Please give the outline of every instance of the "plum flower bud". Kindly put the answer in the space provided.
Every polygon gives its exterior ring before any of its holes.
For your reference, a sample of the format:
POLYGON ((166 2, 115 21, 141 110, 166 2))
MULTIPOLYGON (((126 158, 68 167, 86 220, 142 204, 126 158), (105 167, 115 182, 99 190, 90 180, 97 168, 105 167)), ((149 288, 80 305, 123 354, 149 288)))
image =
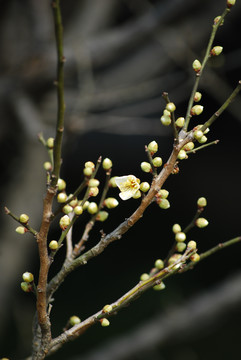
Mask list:
POLYGON ((163 260, 159 259, 158 258, 155 262, 154 266, 159 270, 163 269, 164 268, 164 264, 163 260))
POLYGON ((143 273, 140 277, 141 282, 142 281, 145 281, 149 279, 150 277, 151 276, 147 273, 143 273))
MULTIPOLYGON (((69 205, 73 207, 73 208, 78 205, 78 200, 76 197, 72 199, 69 203, 69 205)), ((73 196, 71 193, 69 196, 69 198, 73 196)))
POLYGON ((113 177, 111 177, 109 181, 109 186, 114 188, 117 187, 116 181, 115 180, 117 176, 113 177))
POLYGON ((59 246, 57 241, 56 240, 52 240, 49 244, 49 248, 54 251, 58 249, 59 246))
POLYGON ((33 274, 29 272, 25 272, 24 274, 23 272, 22 278, 25 282, 30 283, 34 281, 34 276, 33 274))
POLYGON ((205 218, 198 218, 196 221, 196 226, 200 228, 202 228, 206 227, 209 223, 205 218))
POLYGON ((174 112, 176 108, 175 104, 172 102, 170 102, 166 104, 166 110, 168 110, 170 112, 174 112))
POLYGON ((140 180, 133 175, 126 175, 128 176, 116 177, 115 180, 116 184, 119 188, 121 192, 120 192, 119 196, 120 196, 122 200, 127 200, 129 199, 139 190, 140 186, 140 180))
POLYGON ((143 171, 147 173, 151 172, 152 168, 151 169, 151 164, 147 162, 142 162, 141 165, 142 172, 143 171))
POLYGON ((112 162, 109 158, 105 158, 102 163, 102 165, 103 169, 107 171, 108 170, 111 168, 112 168, 112 162))
POLYGON ((60 191, 61 191, 65 190, 66 186, 66 182, 62 179, 59 178, 57 184, 59 192, 60 191))
POLYGON ((190 240, 187 245, 188 248, 195 250, 197 247, 197 245, 195 241, 191 240, 190 240))
POLYGON ((159 192, 157 193, 157 197, 160 197, 162 199, 166 199, 168 197, 169 193, 169 191, 165 189, 163 189, 159 190, 159 192))
POLYGON ((158 203, 159 207, 162 209, 168 209, 170 206, 170 202, 166 199, 161 199, 158 203))
POLYGON ((154 158, 153 158, 152 162, 154 167, 158 167, 162 166, 162 164, 163 162, 161 157, 156 157, 154 158))
POLYGON ((93 171, 93 168, 89 167, 87 167, 83 169, 83 171, 84 175, 88 177, 92 175, 93 171))
POLYGON ((66 215, 73 211, 73 207, 68 204, 66 205, 62 208, 62 210, 66 215))
POLYGON ((223 47, 221 46, 216 46, 212 48, 210 54, 213 56, 217 56, 221 54, 223 49, 223 47))
POLYGON ((180 128, 184 126, 185 120, 185 118, 183 117, 179 117, 175 122, 176 126, 180 127, 180 128))
POLYGON ((160 119, 163 125, 165 126, 169 126, 171 123, 171 118, 168 116, 163 115, 160 119))
POLYGON ((177 242, 176 246, 176 250, 179 252, 183 252, 185 250, 186 246, 187 245, 183 242, 177 242))
POLYGON ((87 167, 94 169, 95 168, 95 164, 93 162, 89 161, 85 163, 85 168, 89 168, 87 167))
MULTIPOLYGON (((214 25, 218 25, 217 24, 221 18, 221 16, 218 16, 214 18, 214 25)), ((222 26, 224 22, 224 19, 223 19, 220 24, 220 26, 222 26)))
POLYGON ((108 209, 111 209, 117 207, 119 203, 120 202, 116 201, 118 200, 112 197, 108 197, 110 198, 105 199, 104 204, 108 209))
POLYGON ((182 150, 179 151, 178 155, 178 159, 181 160, 188 158, 187 157, 186 151, 182 149, 182 150))
POLYGON ((207 201, 205 197, 200 197, 197 201, 198 208, 199 207, 205 207, 207 205, 207 201))
POLYGON ((151 152, 153 154, 157 152, 158 150, 158 145, 156 141, 153 141, 148 144, 148 148, 149 152, 151 152))
POLYGON ((29 219, 29 216, 25 214, 21 214, 19 218, 19 221, 24 224, 27 224, 29 219))
POLYGON ((200 255, 196 253, 194 254, 190 257, 190 260, 193 262, 198 262, 200 259, 200 255))
POLYGON ((17 233, 22 235, 23 233, 24 235, 27 230, 25 227, 22 226, 20 226, 15 229, 15 230, 17 233))
POLYGON ((82 214, 83 212, 83 207, 81 205, 77 205, 74 209, 74 213, 78 216, 82 214))
POLYGON ((31 283, 25 282, 21 282, 21 289, 25 292, 31 292, 33 288, 31 283))
POLYGON ((99 188, 97 187, 91 187, 88 194, 89 197, 96 197, 97 196, 99 192, 99 188))
POLYGON ((60 192, 57 196, 57 201, 60 203, 64 203, 67 199, 67 194, 64 192, 60 192))
POLYGON ((227 7, 230 8, 235 5, 236 1, 237 0, 227 0, 227 7))
POLYGON ((183 150, 188 151, 193 150, 195 146, 193 142, 188 142, 183 148, 183 150))
POLYGON ((91 179, 90 179, 88 183, 88 186, 91 187, 98 187, 100 183, 98 179, 93 179, 95 178, 91 179))
POLYGON ((191 115, 199 115, 203 112, 203 108, 205 108, 201 105, 194 105, 191 109, 191 115))
POLYGON ((164 290, 165 289, 165 285, 162 281, 161 283, 154 286, 153 285, 153 290, 157 291, 164 290))
POLYGON ((178 224, 174 224, 172 228, 173 233, 176 234, 180 232, 181 232, 181 226, 178 224))
POLYGON ((177 234, 176 232, 175 239, 177 242, 184 242, 186 239, 186 234, 183 232, 178 232, 177 234))
POLYGON ((197 140, 201 139, 203 135, 203 132, 201 130, 198 130, 194 131, 194 138, 197 140))
POLYGON ((201 144, 205 143, 205 141, 206 143, 208 139, 207 138, 204 134, 199 140, 198 138, 198 142, 201 144))
POLYGON ((54 145, 54 138, 51 137, 47 139, 46 144, 49 149, 53 149, 54 145))
POLYGON ((46 171, 51 171, 52 169, 52 164, 51 163, 47 161, 48 162, 44 162, 43 166, 46 171))
POLYGON ((141 193, 140 190, 137 190, 133 196, 133 199, 137 199, 141 197, 141 193))
POLYGON ((77 316, 71 316, 69 320, 69 324, 72 326, 79 324, 81 321, 81 319, 77 316))
POLYGON ((97 215, 96 220, 99 221, 103 222, 104 221, 108 218, 109 215, 108 212, 104 211, 100 211, 97 215))
POLYGON ((98 207, 96 203, 94 202, 90 202, 88 206, 87 210, 90 214, 94 214, 98 212, 98 207))
POLYGON ((180 254, 174 253, 176 254, 174 254, 170 257, 168 261, 168 265, 172 265, 173 264, 180 259, 182 255, 180 254))
POLYGON ((112 306, 107 304, 107 305, 104 306, 102 310, 103 313, 108 313, 112 311, 113 307, 112 306))
POLYGON ((147 182, 142 182, 140 185, 140 190, 145 193, 146 192, 150 189, 150 184, 147 182))
POLYGON ((69 226, 70 222, 70 217, 69 219, 68 215, 63 215, 65 216, 61 217, 59 223, 60 227, 63 231, 69 226))
POLYGON ((197 60, 194 60, 192 66, 195 72, 199 72, 200 71, 202 66, 199 60, 195 59, 197 60))
POLYGON ((110 324, 109 320, 107 318, 104 318, 100 319, 100 320, 102 328, 103 327, 108 327, 110 324))
POLYGON ((199 92, 196 92, 194 96, 194 102, 199 102, 201 100, 202 96, 203 95, 199 92))

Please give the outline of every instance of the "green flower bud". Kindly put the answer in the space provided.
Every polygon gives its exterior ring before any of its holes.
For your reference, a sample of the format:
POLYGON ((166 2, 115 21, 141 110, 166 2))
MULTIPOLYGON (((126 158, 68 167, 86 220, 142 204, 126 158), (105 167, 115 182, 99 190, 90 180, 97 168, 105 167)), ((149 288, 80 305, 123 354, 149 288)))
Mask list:
POLYGON ((166 110, 167 110, 172 113, 173 112, 175 111, 176 107, 174 103, 172 102, 168 102, 170 103, 166 104, 166 110))
POLYGON ((82 214, 83 212, 83 207, 81 205, 77 205, 74 209, 74 213, 78 216, 82 214))
POLYGON ((107 305, 104 306, 102 310, 103 313, 108 313, 112 311, 113 309, 113 307, 112 306, 107 304, 107 305))
POLYGON ((179 151, 178 155, 178 159, 181 160, 188 158, 187 157, 186 151, 182 149, 182 150, 179 151))
POLYGON ((94 169, 95 168, 95 164, 93 162, 89 161, 85 163, 85 168, 90 168, 94 169))
POLYGON ((72 326, 79 324, 81 321, 81 319, 77 316, 71 316, 69 320, 69 324, 72 326))
POLYGON ((106 327, 110 325, 110 323, 108 319, 106 318, 102 318, 101 320, 100 318, 101 325, 102 327, 106 327))
POLYGON ((153 289, 153 290, 157 291, 164 290, 165 289, 165 285, 162 281, 161 283, 154 286, 153 289))
POLYGON ((193 142, 188 142, 183 148, 183 150, 188 151, 193 150, 195 146, 193 142))
POLYGON ((202 96, 203 95, 199 92, 196 92, 194 96, 194 102, 199 102, 201 100, 202 96))
POLYGON ((44 162, 43 166, 46 171, 51 171, 52 169, 52 164, 51 163, 47 161, 48 162, 44 162))
POLYGON ((140 276, 140 280, 143 281, 145 281, 149 279, 150 277, 148 273, 144 273, 140 276))
POLYGON ((164 109, 163 114, 164 116, 169 117, 171 116, 171 112, 166 109, 164 109))
POLYGON ((195 59, 197 60, 194 60, 192 66, 195 72, 199 72, 200 71, 202 66, 199 60, 195 59))
POLYGON ((180 259, 182 255, 180 254, 174 253, 176 254, 174 254, 170 257, 168 261, 168 265, 172 265, 173 264, 180 259))
MULTIPOLYGON (((73 207, 73 208, 78 205, 78 200, 76 197, 72 199, 69 203, 69 205, 73 207)), ((72 197, 74 195, 71 194, 71 196, 70 194, 68 198, 72 197)))
POLYGON ((68 214, 72 212, 73 210, 73 208, 68 204, 66 205, 62 208, 62 211, 66 214, 68 214))
POLYGON ((180 127, 180 128, 184 126, 185 122, 185 118, 183 117, 179 117, 175 122, 176 126, 180 127))
POLYGON ((176 246, 176 250, 179 252, 183 252, 185 250, 186 246, 187 245, 183 242, 177 242, 176 246))
POLYGON ((196 226, 200 228, 202 228, 206 227, 209 223, 205 218, 198 218, 196 221, 196 226))
MULTIPOLYGON (((221 16, 218 16, 214 18, 214 25, 218 25, 217 24, 221 18, 221 16)), ((222 26, 224 22, 224 19, 223 19, 220 24, 220 26, 222 26)))
POLYGON ((109 216, 108 212, 104 211, 100 211, 97 216, 96 219, 97 221, 101 221, 101 222, 105 221, 108 217, 109 216))
POLYGON ((237 0, 227 0, 227 7, 230 8, 235 5, 236 1, 237 0))
POLYGON ((176 232, 175 239, 177 242, 184 242, 186 239, 186 234, 183 232, 178 232, 177 234, 176 232))
POLYGON ((82 206, 81 203, 82 205, 82 200, 78 202, 78 205, 81 205, 83 208, 83 210, 87 210, 90 203, 89 201, 85 201, 85 202, 82 206))
POLYGON ((204 134, 199 140, 198 138, 198 142, 201 144, 205 143, 205 141, 206 143, 208 139, 207 138, 204 134))
POLYGON ((97 196, 99 192, 99 188, 97 187, 91 187, 88 194, 89 197, 96 197, 97 196))
POLYGON ((25 282, 30 283, 34 281, 34 276, 33 274, 29 272, 25 272, 24 274, 23 272, 22 278, 25 282))
POLYGON ((65 190, 66 186, 66 182, 62 179, 59 178, 57 183, 58 189, 58 191, 62 191, 65 190))
POLYGON ((94 169, 90 167, 87 167, 83 169, 83 171, 84 175, 88 177, 92 175, 94 169))
POLYGON ((169 126, 171 123, 171 118, 168 116, 162 116, 160 119, 163 125, 165 126, 169 126))
POLYGON ((196 253, 194 254, 190 257, 190 260, 193 262, 198 262, 200 259, 200 255, 196 253))
POLYGON ((91 187, 98 187, 100 183, 98 179, 90 179, 88 183, 88 186, 91 187))
POLYGON ((148 173, 151 172, 152 168, 151 169, 151 164, 147 162, 142 162, 141 164, 141 168, 144 172, 148 173))
POLYGON ((211 53, 212 56, 217 56, 221 54, 222 53, 223 47, 219 46, 216 46, 212 48, 210 53, 211 53))
POLYGON ((58 242, 56 240, 52 240, 49 244, 49 248, 54 251, 58 249, 59 245, 58 247, 58 242))
POLYGON ((181 232, 181 226, 178 224, 174 224, 172 228, 173 233, 176 234, 180 232, 181 232))
POLYGON ((204 107, 201 105, 194 105, 191 109, 191 115, 200 115, 203 111, 204 107))
POLYGON ((69 219, 68 215, 63 215, 65 216, 61 217, 59 223, 60 227, 63 231, 67 228, 70 223, 70 217, 69 219))
POLYGON ((90 202, 88 206, 87 210, 90 214, 94 214, 98 212, 98 207, 96 203, 94 202, 90 202))
POLYGON ((161 157, 155 157, 155 159, 154 157, 152 161, 154 166, 154 167, 158 167, 162 166, 162 164, 163 162, 161 157))
POLYGON ((166 199, 168 197, 169 193, 170 192, 165 189, 162 189, 158 191, 157 196, 161 198, 162 199, 166 199))
POLYGON ((111 178, 110 178, 109 182, 109 186, 114 188, 118 187, 117 186, 115 179, 116 178, 118 177, 116 176, 111 178))
POLYGON ((195 241, 192 240, 188 242, 187 247, 194 250, 197 248, 197 245, 195 241))
POLYGON ((54 138, 51 137, 47 139, 46 144, 49 149, 53 149, 54 147, 54 138))
POLYGON ((111 160, 109 158, 105 158, 102 163, 102 166, 104 170, 108 170, 113 167, 111 166, 113 165, 111 160))
POLYGON ((207 201, 205 197, 200 197, 197 201, 198 208, 199 207, 205 207, 207 205, 207 201))
POLYGON ((203 137, 203 132, 201 130, 197 130, 195 131, 194 132, 194 137, 196 140, 201 139, 202 135, 203 137))
POLYGON ((150 189, 150 184, 147 182, 142 182, 140 185, 140 190, 145 193, 146 192, 150 189))
POLYGON ((168 200, 166 199, 161 199, 159 203, 158 204, 160 208, 164 209, 168 209, 170 206, 170 204, 168 200))
POLYGON ((132 197, 133 199, 137 199, 141 197, 141 193, 138 189, 132 197))
POLYGON ((25 234, 25 233, 27 230, 25 227, 21 226, 18 227, 14 230, 19 234, 25 234))
POLYGON ((108 197, 110 198, 105 199, 104 204, 108 209, 111 209, 117 207, 119 203, 120 202, 116 201, 118 200, 112 197, 108 197))
POLYGON ((148 146, 148 150, 153 154, 157 152, 158 150, 158 145, 156 141, 153 141, 149 143, 148 146))
POLYGON ((19 218, 19 221, 24 224, 27 224, 29 220, 29 216, 25 214, 21 214, 19 218))
POLYGON ((66 193, 64 192, 60 192, 57 196, 57 200, 59 203, 63 203, 66 202, 66 201, 68 197, 66 193))
POLYGON ((164 268, 164 264, 163 260, 159 259, 158 258, 155 262, 154 266, 159 270, 163 269, 164 268))
POLYGON ((21 282, 21 289, 25 292, 31 292, 32 290, 32 284, 27 282, 21 282))

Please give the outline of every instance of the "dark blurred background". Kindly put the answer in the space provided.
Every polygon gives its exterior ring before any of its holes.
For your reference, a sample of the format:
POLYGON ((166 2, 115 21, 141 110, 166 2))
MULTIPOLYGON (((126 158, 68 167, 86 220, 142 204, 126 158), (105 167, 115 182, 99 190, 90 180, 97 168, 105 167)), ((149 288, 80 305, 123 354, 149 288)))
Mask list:
MULTIPOLYGON (((159 120, 165 105, 161 95, 166 90, 177 107, 177 116, 184 116, 194 77, 191 65, 195 58, 202 60, 214 18, 225 9, 225 0, 87 0, 75 1, 62 2, 66 64, 65 70, 66 130, 64 141, 62 176, 67 182, 70 193, 81 183, 84 161, 96 161, 100 155, 111 158, 114 164, 113 175, 134 174, 144 180, 151 179, 140 170, 140 163, 146 160, 144 146, 154 139, 159 145, 158 155, 166 161, 172 147, 171 129, 162 126, 159 120)), ((56 63, 53 23, 50 0, 0 1, 0 40, 1 44, 0 67, 0 117, 1 178, 0 303, 0 355, 15 359, 22 359, 29 355, 31 344, 31 326, 35 302, 33 296, 23 293, 20 288, 21 276, 24 271, 32 271, 37 278, 38 259, 35 241, 28 233, 22 237, 15 233, 16 224, 4 215, 3 206, 7 205, 15 214, 28 213, 35 228, 39 228, 43 195, 45 190, 45 174, 42 164, 49 158, 36 137, 41 130, 45 137, 54 136, 56 113, 56 94, 54 86, 56 63)), ((220 139, 219 144, 197 153, 181 163, 180 173, 169 178, 165 186, 170 192, 171 209, 163 211, 154 205, 147 210, 144 218, 119 241, 110 245, 103 254, 72 274, 56 294, 52 315, 54 336, 59 334, 70 316, 74 314, 84 319, 107 304, 114 301, 136 284, 141 273, 149 271, 157 258, 164 258, 173 242, 172 225, 178 221, 184 228, 195 214, 197 197, 207 196, 208 206, 204 214, 211 224, 203 230, 192 229, 189 238, 197 241, 200 252, 240 234, 241 172, 240 159, 241 102, 239 96, 214 125, 208 136, 210 140, 220 139)), ((238 244, 200 263, 194 270, 166 281, 166 290, 161 292, 150 291, 110 320, 112 325, 107 328, 93 327, 73 343, 68 344, 51 358, 77 360, 173 360, 234 359, 240 350, 241 316, 241 276, 240 261, 241 245, 238 244)), ((241 5, 238 1, 218 33, 214 45, 224 46, 223 54, 209 63, 200 84, 204 112, 197 121, 203 123, 225 101, 240 78, 241 64, 240 21, 241 5)), ((107 234, 134 211, 139 201, 131 199, 110 212, 109 221, 93 230, 87 245, 91 247, 99 240, 101 227, 107 234)), ((55 273, 61 265, 62 255, 58 254, 50 274, 55 273)), ((83 224, 79 222, 74 233, 75 241, 81 236, 83 224)), ((57 225, 50 234, 51 239, 57 236, 57 225)), ((116 197, 118 192, 113 190, 112 195, 116 197)))

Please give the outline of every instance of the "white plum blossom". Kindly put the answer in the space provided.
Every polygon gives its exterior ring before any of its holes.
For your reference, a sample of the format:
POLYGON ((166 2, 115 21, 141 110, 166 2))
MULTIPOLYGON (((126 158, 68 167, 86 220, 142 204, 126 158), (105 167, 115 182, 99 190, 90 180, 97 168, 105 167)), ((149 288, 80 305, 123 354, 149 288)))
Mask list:
POLYGON ((139 189, 140 187, 140 179, 137 178, 133 175, 126 175, 128 176, 115 177, 115 181, 120 190, 121 191, 119 195, 122 200, 127 200, 133 197, 139 189))

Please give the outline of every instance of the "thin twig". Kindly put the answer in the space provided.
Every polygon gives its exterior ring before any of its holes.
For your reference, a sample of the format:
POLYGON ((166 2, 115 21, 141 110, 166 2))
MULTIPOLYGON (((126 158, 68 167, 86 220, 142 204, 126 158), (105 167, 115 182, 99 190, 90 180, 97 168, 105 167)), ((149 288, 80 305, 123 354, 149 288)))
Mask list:
POLYGON ((14 214, 6 207, 4 207, 4 210, 7 215, 11 216, 11 217, 25 228, 36 237, 37 236, 38 232, 31 227, 30 226, 28 223, 26 224, 21 223, 19 217, 18 217, 14 214))

